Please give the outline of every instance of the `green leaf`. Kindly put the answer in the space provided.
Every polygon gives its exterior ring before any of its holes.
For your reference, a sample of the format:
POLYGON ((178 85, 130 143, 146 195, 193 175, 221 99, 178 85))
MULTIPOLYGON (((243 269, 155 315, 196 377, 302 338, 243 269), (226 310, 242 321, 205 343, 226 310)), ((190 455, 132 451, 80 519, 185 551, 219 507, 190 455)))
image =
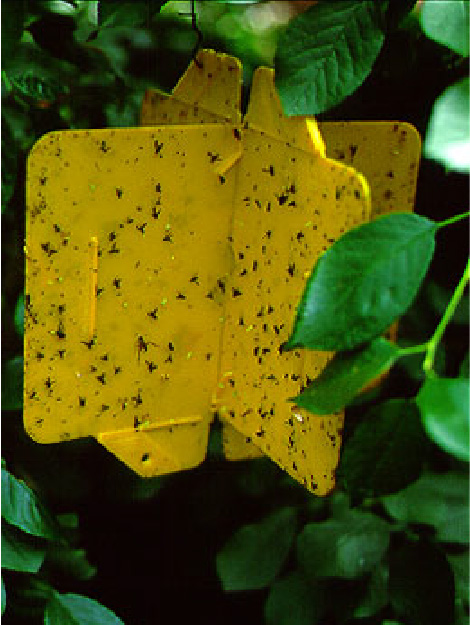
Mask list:
POLYGON ((29 537, 17 531, 6 523, 2 523, 1 534, 1 567, 20 572, 36 573, 42 565, 45 555, 45 549, 40 546, 29 537))
POLYGON ((379 564, 372 571, 364 594, 360 599, 354 610, 354 617, 357 619, 371 617, 381 610, 388 602, 388 582, 389 574, 388 567, 383 564, 379 564))
POLYGON ((430 116, 424 142, 424 155, 428 158, 439 162, 448 169, 466 173, 470 171, 470 129, 469 78, 466 77, 446 89, 435 101, 430 116))
POLYGON ((4 2, 2 8, 2 30, 1 43, 2 65, 15 57, 15 49, 22 35, 26 13, 27 6, 25 0, 14 0, 16 1, 4 2))
POLYGON ((356 497, 374 497, 393 493, 404 488, 420 476, 426 445, 426 438, 421 424, 419 412, 414 403, 403 399, 389 401, 372 407, 349 439, 345 443, 338 471, 338 477, 350 493, 356 497))
POLYGON ((17 356, 2 365, 2 379, 1 383, 2 391, 2 410, 8 410, 12 411, 17 410, 21 410, 23 406, 23 356, 17 356))
POLYGON ((286 115, 313 115, 318 114, 338 104, 361 85, 370 72, 383 44, 384 36, 381 29, 382 15, 377 2, 350 0, 341 2, 324 2, 316 4, 293 19, 279 39, 275 60, 275 74, 276 86, 286 115))
POLYGON ((59 538, 54 522, 50 515, 44 508, 33 491, 28 486, 11 475, 6 469, 1 468, 1 497, 2 503, 1 514, 3 518, 11 524, 23 531, 29 534, 52 540, 59 538))
POLYGON ((319 260, 307 282, 297 314, 293 330, 285 349, 304 347, 312 349, 340 351, 353 349, 383 333, 395 319, 406 311, 412 302, 425 275, 434 251, 436 224, 422 216, 411 214, 392 214, 360 226, 348 232, 329 248, 319 260))
POLYGON ((83 549, 73 549, 67 546, 54 545, 53 547, 48 549, 46 562, 52 566, 54 570, 60 570, 62 577, 67 576, 72 577, 76 579, 85 581, 90 579, 97 573, 97 568, 88 563, 86 551, 83 549))
POLYGON ((303 391, 291 401, 317 415, 331 414, 339 411, 351 402, 354 397, 369 382, 390 368, 399 355, 400 351, 398 347, 383 338, 378 338, 363 348, 350 352, 339 352, 327 365, 320 375, 303 391))
POLYGON ((401 548, 392 550, 390 554, 390 570, 389 589, 391 603, 398 616, 402 617, 410 625, 452 625, 454 614, 454 583, 452 571, 443 553, 434 545, 420 542, 411 544, 405 544, 401 548))
POLYGON ((24 296, 25 295, 21 294, 18 299, 15 309, 14 316, 14 321, 16 332, 22 337, 24 333, 24 296))
POLYGON ((55 592, 46 606, 44 617, 44 625, 95 625, 98 623, 101 625, 124 625, 122 620, 117 617, 113 612, 96 601, 84 596, 75 594, 60 594, 55 592))
POLYGON ((451 2, 434 0, 429 2, 424 2, 420 12, 420 22, 423 30, 428 37, 448 47, 462 56, 469 56, 469 4, 468 0, 454 0, 451 2))
POLYGON ((459 377, 468 378, 470 374, 470 352, 467 352, 462 361, 459 368, 459 377))
POLYGON ((444 542, 451 542, 463 544, 468 544, 469 538, 469 480, 468 475, 455 472, 451 472, 444 474, 426 473, 415 482, 400 492, 383 498, 382 502, 387 512, 395 519, 402 522, 432 525, 435 529, 437 539, 444 542))
POLYGON ((233 535, 218 554, 216 561, 218 575, 221 581, 225 591, 232 591, 259 589, 268 586, 275 578, 287 557, 296 531, 296 510, 291 507, 284 507, 255 524, 244 525, 233 535))
POLYGON ((7 598, 6 597, 6 590, 4 582, 2 576, 1 581, 1 615, 3 615, 5 611, 7 598))
POLYGON ((9 121, 2 111, 1 126, 1 142, 2 158, 1 181, 1 205, 2 215, 6 210, 9 202, 13 195, 15 188, 18 166, 18 147, 9 121))
POLYGON ((318 584, 313 584, 307 580, 301 572, 297 570, 274 582, 270 590, 265 606, 265 620, 267 625, 315 625, 322 616, 325 610, 325 600, 322 590, 318 584))
POLYGON ((417 396, 416 401, 421 413, 423 425, 430 438, 444 450, 462 461, 470 462, 470 423, 469 400, 470 385, 468 379, 460 378, 453 379, 447 378, 427 378, 417 396))
POLYGON ((10 79, 12 86, 15 90, 15 95, 23 97, 29 102, 45 101, 51 103, 58 99, 60 96, 68 93, 68 87, 59 80, 51 75, 50 71, 44 69, 41 76, 37 75, 37 70, 28 68, 24 72, 10 75, 10 79))
POLYGON ((468 606, 469 602, 469 591, 470 583, 469 574, 470 570, 469 565, 469 552, 467 549, 465 552, 456 554, 448 554, 447 559, 453 571, 456 591, 456 599, 463 604, 468 606))
POLYGON ((373 514, 353 510, 349 510, 342 518, 307 524, 299 535, 297 541, 297 554, 299 562, 309 578, 314 579, 320 578, 339 577, 349 579, 357 578, 372 570, 381 560, 388 547, 389 541, 389 528, 387 523, 373 514))
POLYGON ((160 8, 164 5, 166 0, 158 0, 136 1, 130 2, 111 0, 100 0, 98 8, 99 22, 100 26, 109 27, 123 26, 128 27, 142 26, 148 23, 150 19, 154 14, 159 12, 160 8))

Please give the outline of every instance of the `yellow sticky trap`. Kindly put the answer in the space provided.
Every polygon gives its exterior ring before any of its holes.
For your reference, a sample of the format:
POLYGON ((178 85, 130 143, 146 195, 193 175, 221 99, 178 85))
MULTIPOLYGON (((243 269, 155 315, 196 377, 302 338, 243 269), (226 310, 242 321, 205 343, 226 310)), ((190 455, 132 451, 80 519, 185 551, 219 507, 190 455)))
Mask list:
MULTIPOLYGON (((215 411, 224 423, 224 445, 227 458, 246 458, 265 453, 312 491, 324 495, 332 488, 339 450, 343 415, 318 418, 298 409, 286 400, 322 370, 331 354, 308 352, 281 353, 281 345, 287 339, 308 274, 321 253, 346 230, 370 218, 370 193, 364 177, 331 153, 324 123, 321 134, 314 119, 284 117, 274 87, 272 70, 261 68, 255 74, 249 108, 242 122, 240 110, 241 66, 235 58, 202 50, 170 96, 150 89, 142 103, 142 128, 52 132, 41 139, 32 149, 28 163, 26 260, 24 421, 27 432, 38 442, 54 442, 91 435, 143 477, 194 467, 205 458, 209 427, 215 411)), ((392 192, 413 194, 413 183, 395 163, 392 192)), ((334 151, 351 142, 348 127, 329 128, 334 151)), ((358 137, 353 165, 368 175, 378 172, 369 158, 370 173, 360 169, 361 159, 368 153, 358 137)), ((374 137, 358 121, 356 131, 374 137)), ((385 137, 392 125, 382 121, 385 137)))

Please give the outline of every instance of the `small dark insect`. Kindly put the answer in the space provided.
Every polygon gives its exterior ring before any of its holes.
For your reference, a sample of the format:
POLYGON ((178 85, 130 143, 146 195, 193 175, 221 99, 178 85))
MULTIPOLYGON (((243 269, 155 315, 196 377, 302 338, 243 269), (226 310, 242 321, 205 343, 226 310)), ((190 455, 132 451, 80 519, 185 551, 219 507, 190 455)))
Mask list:
POLYGON ((143 336, 139 335, 137 339, 138 362, 140 362, 140 356, 143 351, 147 352, 147 349, 149 345, 157 346, 156 345, 156 344, 150 341, 145 341, 143 336))

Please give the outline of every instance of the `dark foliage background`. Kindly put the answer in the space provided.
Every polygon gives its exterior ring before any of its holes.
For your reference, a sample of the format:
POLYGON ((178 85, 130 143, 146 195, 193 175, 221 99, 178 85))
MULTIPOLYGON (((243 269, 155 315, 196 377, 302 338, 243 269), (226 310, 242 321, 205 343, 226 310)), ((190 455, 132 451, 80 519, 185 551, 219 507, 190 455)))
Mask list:
MULTIPOLYGON (((91 439, 41 447, 24 435, 21 412, 22 366, 22 316, 25 164, 28 151, 38 138, 50 130, 137 125, 141 100, 147 86, 171 90, 189 63, 197 38, 186 15, 190 3, 156 2, 48 2, 36 0, 3 0, 2 11, 2 455, 10 472, 30 486, 65 527, 68 517, 79 521, 67 537, 73 548, 85 550, 80 557, 51 547, 36 578, 60 591, 87 595, 113 610, 127 625, 187 621, 238 623, 280 623, 445 624, 468 622, 468 549, 464 511, 468 509, 467 465, 449 456, 423 436, 415 467, 404 466, 403 485, 419 486, 409 497, 423 504, 422 516, 397 512, 397 501, 389 503, 387 485, 364 492, 364 475, 355 482, 342 479, 337 490, 326 499, 315 499, 266 459, 232 464, 221 460, 218 427, 214 425, 208 459, 196 470, 158 479, 140 480, 91 439), (336 521, 345 533, 354 523, 350 514, 372 515, 376 519, 394 523, 389 545, 365 575, 354 570, 350 577, 336 571, 307 585, 309 568, 321 567, 321 558, 311 545, 313 559, 301 568, 293 548, 277 578, 280 604, 272 609, 272 587, 251 590, 247 571, 247 591, 225 592, 217 574, 216 556, 242 525, 258 523, 285 507, 293 507, 299 535, 309 524, 336 521), (450 497, 445 481, 465 484, 450 497), (445 515, 438 518, 428 510, 445 505, 445 515), (285 608, 288 596, 301 610, 285 608), (457 531, 444 529, 455 521, 457 531), (429 474, 437 489, 429 489, 429 474)), ((425 37, 416 20, 411 18, 389 33, 371 74, 354 94, 319 117, 323 119, 394 119, 412 122, 424 137, 434 101, 446 87, 468 74, 467 64, 456 54, 425 37)), ((250 4, 199 2, 198 17, 205 45, 238 56, 244 64, 244 100, 248 98, 252 69, 273 63, 278 35, 284 23, 312 3, 292 2, 250 4)), ((401 343, 422 343, 432 334, 464 268, 468 253, 468 228, 461 224, 442 231, 430 271, 411 310, 400 323, 401 343)), ((438 221, 463 211, 468 203, 468 178, 423 158, 418 183, 416 212, 438 221)), ((423 378, 418 356, 395 367, 380 388, 355 402, 347 411, 345 447, 371 405, 388 399, 414 397, 423 378)), ((31 583, 29 574, 3 570, 7 599, 4 625, 41 622, 46 594, 31 583)), ((436 361, 439 374, 457 377, 467 354, 468 309, 464 302, 447 331, 436 361)), ((360 532, 359 552, 372 544, 377 528, 360 532)), ((397 442, 397 457, 406 450, 408 431, 397 442)))

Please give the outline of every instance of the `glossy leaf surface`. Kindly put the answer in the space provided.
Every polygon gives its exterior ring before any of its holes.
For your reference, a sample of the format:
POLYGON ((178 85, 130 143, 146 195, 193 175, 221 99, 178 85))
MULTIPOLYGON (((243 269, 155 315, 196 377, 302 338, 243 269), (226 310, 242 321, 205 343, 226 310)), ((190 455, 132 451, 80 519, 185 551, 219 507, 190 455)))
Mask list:
POLYGON ((427 473, 405 489, 395 494, 383 498, 382 501, 387 511, 394 519, 408 523, 426 524, 434 527, 437 539, 444 542, 451 542, 468 545, 469 529, 469 483, 467 475, 455 472, 450 472, 445 474, 427 473))
POLYGON ((36 536, 49 539, 56 539, 58 536, 53 521, 50 516, 40 503, 35 494, 26 484, 18 480, 5 469, 1 469, 1 493, 2 507, 1 514, 4 519, 24 532, 36 536))
POLYGON ((386 330, 395 319, 406 311, 412 302, 425 275, 434 251, 434 235, 436 224, 422 216, 411 214, 393 214, 356 228, 348 232, 319 259, 306 285, 292 334, 285 349, 300 347, 321 350, 349 350, 374 338, 386 330))
POLYGON ((264 519, 259 523, 244 525, 231 537, 217 556, 217 571, 225 591, 236 591, 257 589, 266 587, 274 580, 289 552, 296 530, 296 510, 290 507, 284 507, 264 519))
POLYGON ((297 405, 306 409, 315 414, 329 414, 337 412, 349 404, 357 393, 370 381, 389 369, 399 355, 399 348, 385 339, 378 338, 364 348, 351 352, 342 352, 336 355, 317 378, 299 395, 293 400, 297 405))
POLYGON ((350 493, 357 497, 379 496, 395 492, 405 487, 419 477, 424 457, 426 438, 420 420, 419 413, 414 403, 400 399, 396 399, 377 405, 371 409, 346 443, 340 464, 338 476, 350 493))
POLYGON ((95 625, 98 623, 101 625, 123 625, 123 621, 116 616, 113 612, 96 601, 87 597, 75 594, 63 594, 55 593, 47 605, 44 617, 44 625, 95 625))
POLYGON ((292 20, 283 34, 278 44, 275 62, 276 74, 276 86, 282 102, 286 115, 314 115, 322 112, 339 103, 361 85, 371 70, 384 41, 378 4, 374 2, 353 0, 342 2, 325 2, 316 4, 292 20))
POLYGON ((424 428, 431 439, 444 450, 460 460, 468 462, 470 458, 470 442, 469 383, 469 379, 459 378, 455 379, 445 378, 430 378, 425 381, 418 395, 416 400, 420 410, 424 428))
POLYGON ((389 531, 388 524, 374 514, 351 510, 338 519, 331 519, 321 522, 307 524, 299 535, 297 542, 297 554, 299 562, 309 577, 313 579, 335 577, 350 579, 358 577, 373 569, 383 556, 388 547, 389 541, 389 531))
POLYGON ((470 110, 469 97, 469 78, 466 77, 446 89, 435 101, 428 124, 424 145, 424 155, 428 158, 438 161, 448 169, 464 173, 470 171, 470 125, 469 114, 470 110))

